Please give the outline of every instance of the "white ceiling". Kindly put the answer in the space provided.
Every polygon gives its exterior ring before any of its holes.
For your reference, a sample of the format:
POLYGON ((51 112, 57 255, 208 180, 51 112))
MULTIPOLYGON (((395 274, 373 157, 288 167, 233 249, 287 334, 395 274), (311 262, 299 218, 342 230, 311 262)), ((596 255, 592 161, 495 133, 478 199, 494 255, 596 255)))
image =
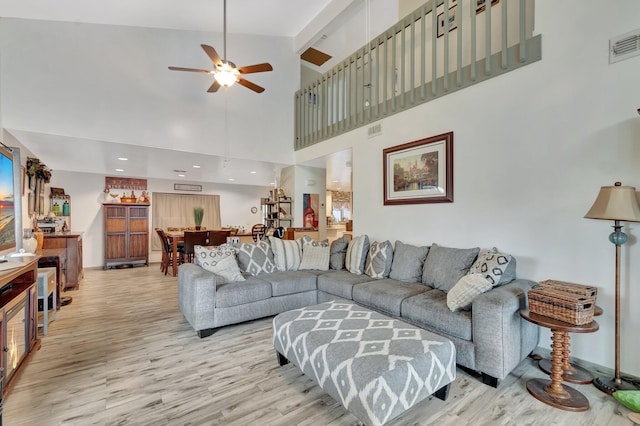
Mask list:
MULTIPOLYGON (((213 155, 207 155, 102 141, 91 141, 90 147, 85 140, 23 131, 15 129, 7 129, 14 137, 37 155, 47 159, 47 165, 53 169, 114 175, 116 168, 123 168, 123 175, 176 179, 178 169, 187 171, 185 180, 217 182, 258 185, 270 185, 282 165, 269 162, 228 159, 213 155), (193 165, 216 164, 208 171, 203 168, 194 169, 193 165), (116 160, 124 156, 128 161, 116 160), (83 161, 75 161, 69 162, 71 158, 83 161), (231 161, 234 167, 228 167, 231 161)), ((178 2, 174 0, 111 0, 107 2, 95 0, 0 0, 0 17, 130 26, 213 32, 223 32, 223 0, 193 0, 178 2)), ((335 10, 337 3, 352 3, 341 0, 228 0, 227 5, 227 32, 232 33, 291 37, 293 41, 320 13, 332 3, 335 10)), ((327 168, 327 188, 351 188, 350 169, 345 172, 345 154, 341 152, 336 159, 321 159, 313 164, 317 167, 324 163, 327 168), (340 164, 337 170, 331 164, 340 164)), ((311 40, 313 36, 302 34, 311 40)))

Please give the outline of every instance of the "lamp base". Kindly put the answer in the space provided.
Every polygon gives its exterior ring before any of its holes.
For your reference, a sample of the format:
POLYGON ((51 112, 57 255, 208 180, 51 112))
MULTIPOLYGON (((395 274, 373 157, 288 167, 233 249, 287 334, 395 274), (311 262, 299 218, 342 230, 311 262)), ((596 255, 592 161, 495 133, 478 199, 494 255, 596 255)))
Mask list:
POLYGON ((598 377, 593 380, 593 384, 601 391, 606 393, 610 395, 614 392, 620 390, 637 390, 637 387, 633 385, 633 384, 623 380, 617 380, 614 378, 610 378, 598 377))

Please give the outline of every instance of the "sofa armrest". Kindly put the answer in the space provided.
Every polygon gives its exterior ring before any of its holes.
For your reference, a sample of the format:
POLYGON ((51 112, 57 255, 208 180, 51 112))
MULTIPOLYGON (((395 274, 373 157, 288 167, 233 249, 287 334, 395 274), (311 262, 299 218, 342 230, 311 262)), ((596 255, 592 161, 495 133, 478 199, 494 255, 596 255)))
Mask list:
POLYGON ((472 321, 473 339, 475 351, 476 369, 481 372, 498 379, 503 379, 530 353, 534 350, 538 342, 538 327, 520 317, 519 311, 527 306, 526 292, 538 283, 529 280, 517 279, 508 284, 493 289, 475 298, 472 304, 472 321))
POLYGON ((215 327, 215 305, 216 283, 216 275, 194 264, 182 264, 178 270, 178 301, 179 307, 184 316, 194 329, 198 332, 207 329, 211 329, 215 327))

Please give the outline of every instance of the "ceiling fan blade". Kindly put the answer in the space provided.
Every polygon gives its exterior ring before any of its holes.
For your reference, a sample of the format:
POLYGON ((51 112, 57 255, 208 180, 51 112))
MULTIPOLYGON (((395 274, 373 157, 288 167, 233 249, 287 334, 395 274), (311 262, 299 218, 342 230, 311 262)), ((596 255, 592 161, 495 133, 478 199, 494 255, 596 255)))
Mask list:
POLYGON ((216 93, 221 86, 220 83, 216 80, 215 79, 212 85, 211 85, 207 91, 207 92, 212 93, 216 93))
POLYGON ((262 64, 258 64, 247 66, 245 66, 237 68, 240 73, 244 74, 262 72, 271 71, 273 70, 272 66, 268 63, 260 63, 262 64))
POLYGON ((189 68, 177 67, 170 66, 168 67, 170 70, 179 71, 200 72, 203 73, 211 73, 211 71, 210 70, 198 69, 189 68))
POLYGON ((205 52, 216 66, 221 65, 223 63, 221 59, 214 48, 208 45, 202 44, 201 45, 201 46, 205 52))
POLYGON ((237 83, 244 86, 245 87, 256 92, 257 93, 262 93, 265 89, 262 87, 242 78, 238 78, 237 83))

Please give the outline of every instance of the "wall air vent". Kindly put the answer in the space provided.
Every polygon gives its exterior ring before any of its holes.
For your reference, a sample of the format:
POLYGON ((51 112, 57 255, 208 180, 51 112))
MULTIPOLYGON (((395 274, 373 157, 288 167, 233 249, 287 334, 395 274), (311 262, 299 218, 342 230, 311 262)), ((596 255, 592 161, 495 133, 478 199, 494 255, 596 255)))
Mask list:
POLYGON ((609 62, 612 63, 618 62, 635 56, 640 55, 640 29, 610 39, 610 46, 609 51, 610 55, 609 62))
POLYGON ((372 138, 376 136, 378 136, 382 134, 382 128, 381 123, 378 123, 369 127, 367 131, 368 138, 372 138))

